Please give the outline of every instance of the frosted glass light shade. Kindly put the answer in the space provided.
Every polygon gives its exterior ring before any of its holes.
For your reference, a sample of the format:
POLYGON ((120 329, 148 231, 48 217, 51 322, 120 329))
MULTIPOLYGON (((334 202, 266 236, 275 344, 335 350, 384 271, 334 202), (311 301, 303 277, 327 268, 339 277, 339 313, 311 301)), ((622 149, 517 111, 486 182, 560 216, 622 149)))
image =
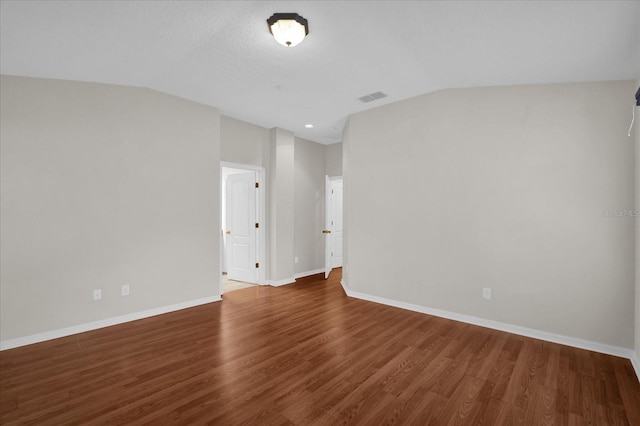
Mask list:
POLYGON ((300 43, 308 33, 308 21, 296 13, 276 13, 267 20, 270 32, 273 35, 277 42, 287 47, 293 47, 300 43))

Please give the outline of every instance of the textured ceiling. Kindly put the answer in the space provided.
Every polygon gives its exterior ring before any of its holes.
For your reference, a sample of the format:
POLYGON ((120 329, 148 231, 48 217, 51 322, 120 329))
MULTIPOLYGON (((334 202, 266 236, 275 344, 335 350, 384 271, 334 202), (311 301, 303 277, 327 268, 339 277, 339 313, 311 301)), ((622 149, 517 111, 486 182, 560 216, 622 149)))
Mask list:
POLYGON ((497 2, 341 1, 287 2, 161 1, 20 1, 0 1, 0 71, 4 74, 98 82, 146 87, 218 107, 222 114, 269 128, 280 127, 319 143, 340 142, 343 126, 349 114, 439 89, 461 87, 632 79, 640 75, 640 2, 554 1, 497 2), (309 20, 310 34, 298 47, 288 49, 277 44, 267 30, 266 19, 275 12, 297 12, 309 20), (365 104, 357 99, 378 90, 389 97, 365 104), (306 123, 314 123, 314 129, 304 129, 306 123))

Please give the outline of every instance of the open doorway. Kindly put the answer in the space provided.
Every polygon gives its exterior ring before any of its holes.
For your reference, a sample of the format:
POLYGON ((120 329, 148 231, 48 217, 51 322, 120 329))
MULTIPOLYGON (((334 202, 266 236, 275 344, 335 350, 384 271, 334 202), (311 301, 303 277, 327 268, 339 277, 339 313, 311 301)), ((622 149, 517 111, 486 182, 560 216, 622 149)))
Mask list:
POLYGON ((329 277, 332 269, 342 267, 343 251, 343 181, 342 176, 330 177, 326 175, 326 186, 325 191, 326 199, 325 206, 326 214, 324 235, 325 233, 325 280, 329 277))
POLYGON ((221 257, 220 261, 222 274, 220 285, 220 294, 238 289, 263 283, 265 279, 264 266, 265 241, 264 234, 264 168, 225 162, 221 162, 221 222, 222 238, 221 257))

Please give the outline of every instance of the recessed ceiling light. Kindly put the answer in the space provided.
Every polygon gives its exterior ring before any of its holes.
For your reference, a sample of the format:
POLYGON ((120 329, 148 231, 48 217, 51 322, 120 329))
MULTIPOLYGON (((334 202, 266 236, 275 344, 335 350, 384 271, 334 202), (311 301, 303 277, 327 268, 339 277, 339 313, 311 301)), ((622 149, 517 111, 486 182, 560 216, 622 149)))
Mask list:
POLYGON ((306 124, 305 127, 306 128, 310 129, 314 127, 314 125, 312 124, 306 124))

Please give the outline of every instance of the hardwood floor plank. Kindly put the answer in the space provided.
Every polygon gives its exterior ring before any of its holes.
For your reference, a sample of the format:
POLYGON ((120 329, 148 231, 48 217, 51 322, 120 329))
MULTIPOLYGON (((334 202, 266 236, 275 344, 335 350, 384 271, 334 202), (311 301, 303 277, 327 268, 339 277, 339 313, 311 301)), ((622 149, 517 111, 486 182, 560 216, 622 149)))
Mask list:
POLYGON ((325 425, 348 424, 377 425, 436 425, 591 424, 640 425, 640 387, 630 361, 346 297, 340 285, 340 271, 325 282, 320 275, 303 279, 294 284, 277 288, 257 286, 228 293, 219 302, 15 349, 0 352, 0 425, 133 425, 196 424, 325 425))
POLYGON ((543 385, 539 385, 534 387, 531 398, 524 415, 523 424, 551 425, 555 424, 556 414, 556 409, 555 405, 556 401, 556 390, 548 388, 543 385))
POLYGON ((483 410, 490 398, 492 388, 493 384, 471 376, 465 375, 459 383, 438 416, 433 419, 429 424, 438 425, 448 425, 453 424, 457 425, 474 424, 476 419, 483 410))
POLYGON ((477 425, 482 426, 486 426, 511 425, 515 424, 513 417, 513 405, 492 397, 489 401, 484 410, 477 418, 477 425))
MULTIPOLYGON (((431 423, 433 419, 437 418, 443 408, 447 404, 447 399, 438 394, 425 390, 419 389, 406 404, 413 409, 402 417, 407 419, 407 425, 427 425, 431 423)), ((400 425, 404 425, 406 423, 397 423, 400 425)))
POLYGON ((618 358, 613 358, 612 362, 614 366, 616 380, 619 388, 621 397, 627 418, 632 425, 640 425, 640 386, 632 366, 629 361, 618 358))

